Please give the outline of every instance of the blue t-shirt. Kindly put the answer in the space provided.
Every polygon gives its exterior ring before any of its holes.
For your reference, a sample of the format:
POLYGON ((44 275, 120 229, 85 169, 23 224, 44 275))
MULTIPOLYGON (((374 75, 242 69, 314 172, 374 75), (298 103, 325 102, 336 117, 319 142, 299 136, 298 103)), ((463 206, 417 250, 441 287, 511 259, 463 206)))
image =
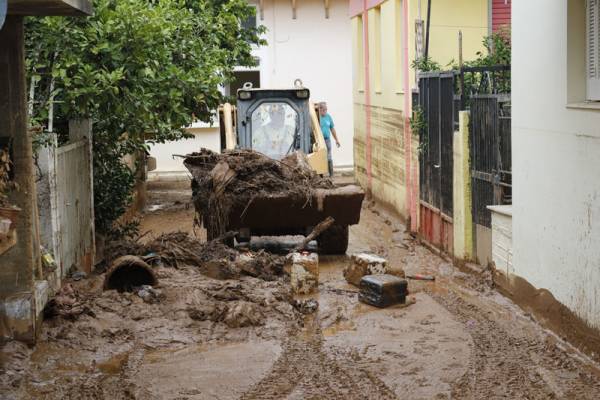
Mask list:
POLYGON ((323 135, 325 139, 329 139, 331 136, 331 129, 334 128, 334 123, 332 117, 328 113, 320 117, 320 124, 323 135))

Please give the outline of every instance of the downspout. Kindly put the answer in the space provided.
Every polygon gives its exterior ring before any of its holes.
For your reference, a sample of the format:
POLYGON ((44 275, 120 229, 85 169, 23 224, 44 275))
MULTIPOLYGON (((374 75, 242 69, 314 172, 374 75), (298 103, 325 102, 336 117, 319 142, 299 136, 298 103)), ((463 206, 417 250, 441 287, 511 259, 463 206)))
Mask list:
POLYGON ((430 32, 431 12, 431 0, 428 0, 427 15, 426 35, 426 39, 424 57, 426 61, 429 55, 429 44, 430 32))
POLYGON ((371 137, 371 114, 370 91, 370 87, 369 56, 369 41, 368 34, 369 30, 368 17, 368 0, 363 0, 363 35, 365 82, 365 101, 366 123, 366 158, 367 180, 367 190, 370 195, 372 188, 372 160, 371 137))
POLYGON ((418 182, 418 171, 416 167, 417 164, 412 165, 412 133, 410 129, 411 101, 411 94, 409 82, 410 71, 409 60, 409 32, 408 28, 409 22, 409 0, 403 0, 402 36, 403 54, 403 66, 404 78, 403 82, 404 100, 404 136, 405 168, 406 196, 407 213, 410 218, 410 231, 417 231, 417 193, 416 182, 418 182))

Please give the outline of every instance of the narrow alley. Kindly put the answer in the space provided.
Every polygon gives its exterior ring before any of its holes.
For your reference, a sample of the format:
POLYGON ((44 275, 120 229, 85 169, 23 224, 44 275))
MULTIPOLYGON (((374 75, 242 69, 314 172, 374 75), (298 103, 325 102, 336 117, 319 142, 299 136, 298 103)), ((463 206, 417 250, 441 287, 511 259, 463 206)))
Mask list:
MULTIPOLYGON (((409 290, 415 304, 379 309, 357 302, 357 288, 345 282, 342 271, 349 258, 344 256, 321 256, 318 292, 307 296, 318 300, 318 311, 304 316, 295 309, 283 277, 269 280, 247 276, 236 279, 213 279, 201 272, 197 266, 156 267, 158 297, 148 303, 134 293, 101 290, 104 274, 98 272, 87 279, 69 282, 81 307, 81 313, 51 317, 44 322, 37 346, 32 349, 19 342, 11 342, 1 349, 0 398, 7 399, 389 399, 404 398, 406 394, 415 399, 597 399, 600 394, 600 371, 596 364, 540 325, 492 287, 490 273, 464 273, 406 235, 404 226, 373 202, 365 203, 360 224, 351 228, 349 254, 366 251, 386 257, 392 267, 401 267, 408 273, 434 274, 436 282, 410 281, 409 290), (219 320, 212 317, 224 303, 239 314, 219 320)), ((140 226, 146 243, 166 233, 183 230, 193 235, 193 208, 187 182, 156 184, 150 192, 148 209, 140 226)))
POLYGON ((320 400, 405 399, 428 400, 600 400, 600 28, 600 0, 303 0, 0 0, 0 400, 320 400))

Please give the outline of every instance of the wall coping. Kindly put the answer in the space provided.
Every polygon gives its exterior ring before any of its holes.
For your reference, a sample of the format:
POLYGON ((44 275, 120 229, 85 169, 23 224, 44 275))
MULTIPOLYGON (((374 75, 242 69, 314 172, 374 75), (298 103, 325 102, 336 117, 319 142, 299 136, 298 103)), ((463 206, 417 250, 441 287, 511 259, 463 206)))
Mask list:
POLYGON ((512 205, 494 205, 492 206, 487 206, 487 210, 488 209, 493 212, 507 216, 511 217, 512 219, 512 205))

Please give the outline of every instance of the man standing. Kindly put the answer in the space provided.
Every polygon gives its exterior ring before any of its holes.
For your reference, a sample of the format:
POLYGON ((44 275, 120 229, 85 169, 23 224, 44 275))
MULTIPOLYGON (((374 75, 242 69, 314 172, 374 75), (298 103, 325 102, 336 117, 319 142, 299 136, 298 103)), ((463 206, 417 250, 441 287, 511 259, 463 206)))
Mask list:
POLYGON ((334 125, 333 119, 327 111, 327 104, 324 102, 319 103, 320 123, 321 130, 326 144, 328 157, 328 163, 329 175, 333 177, 332 145, 331 147, 331 134, 335 140, 336 145, 339 149, 340 145, 334 125))

